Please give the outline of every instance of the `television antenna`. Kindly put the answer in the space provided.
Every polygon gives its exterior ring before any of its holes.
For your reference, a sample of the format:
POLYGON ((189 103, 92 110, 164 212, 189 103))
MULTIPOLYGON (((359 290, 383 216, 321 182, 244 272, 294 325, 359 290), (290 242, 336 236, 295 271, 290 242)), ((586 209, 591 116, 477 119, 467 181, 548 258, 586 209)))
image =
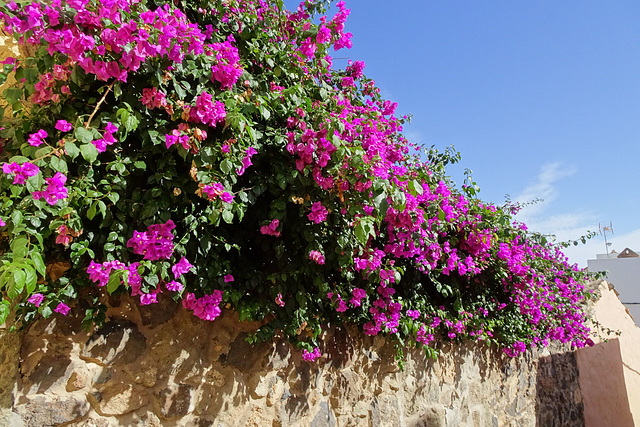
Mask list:
POLYGON ((610 233, 612 236, 614 233, 611 220, 608 222, 608 226, 606 221, 602 222, 600 222, 599 227, 599 233, 604 236, 606 253, 608 259, 609 253, 609 246, 611 246, 611 243, 607 241, 607 233, 610 233))

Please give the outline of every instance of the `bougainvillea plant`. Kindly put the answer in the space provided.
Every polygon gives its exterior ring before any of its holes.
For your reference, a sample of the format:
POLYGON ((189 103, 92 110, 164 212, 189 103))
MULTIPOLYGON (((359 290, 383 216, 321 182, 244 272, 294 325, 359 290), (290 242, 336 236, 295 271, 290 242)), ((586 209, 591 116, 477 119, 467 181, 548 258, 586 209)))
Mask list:
POLYGON ((14 0, 0 7, 4 31, 35 54, 3 61, 2 81, 12 74, 16 82, 4 90, 0 211, 2 237, 0 322, 15 311, 17 324, 26 324, 37 316, 67 315, 70 309, 84 310, 86 326, 104 319, 103 301, 110 294, 129 293, 144 306, 170 296, 205 321, 213 321, 226 309, 236 310, 241 320, 261 320, 262 327, 249 339, 264 340, 280 334, 299 347, 305 361, 321 357, 323 330, 332 325, 357 324, 365 334, 392 336, 399 347, 418 346, 432 356, 437 342, 462 339, 486 340, 513 356, 556 339, 580 347, 591 343, 582 304, 589 295, 582 285, 585 273, 570 265, 559 249, 514 220, 510 206, 495 207, 479 200, 473 182, 456 189, 443 169, 457 154, 412 146, 401 134, 405 118, 395 117, 396 104, 382 99, 374 83, 363 75, 364 62, 352 61, 343 69, 334 68, 331 53, 351 46, 351 34, 344 30, 349 10, 339 1, 332 16, 325 16, 329 4, 306 0, 294 11, 285 10, 282 1, 234 0, 54 0, 45 2, 14 0))

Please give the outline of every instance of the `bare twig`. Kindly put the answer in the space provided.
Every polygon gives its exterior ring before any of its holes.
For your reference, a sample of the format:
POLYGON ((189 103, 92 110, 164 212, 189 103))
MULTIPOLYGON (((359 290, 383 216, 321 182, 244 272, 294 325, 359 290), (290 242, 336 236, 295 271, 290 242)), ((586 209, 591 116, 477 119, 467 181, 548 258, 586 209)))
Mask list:
POLYGON ((97 112, 99 108, 106 98, 106 97, 113 87, 117 80, 114 80, 108 87, 102 97, 98 102, 95 107, 88 120, 84 123, 85 127, 89 127, 92 120, 94 116, 97 112))

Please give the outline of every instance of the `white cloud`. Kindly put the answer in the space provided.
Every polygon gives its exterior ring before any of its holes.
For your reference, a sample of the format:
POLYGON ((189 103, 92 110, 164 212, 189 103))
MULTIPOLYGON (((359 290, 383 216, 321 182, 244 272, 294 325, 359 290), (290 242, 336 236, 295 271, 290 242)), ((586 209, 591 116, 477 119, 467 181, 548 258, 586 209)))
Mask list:
MULTIPOLYGON (((590 231, 598 231, 599 218, 596 211, 581 211, 552 214, 552 201, 562 196, 558 190, 558 184, 561 180, 570 176, 577 172, 574 167, 568 167, 559 162, 545 164, 536 179, 513 200, 522 203, 536 199, 545 199, 535 204, 525 206, 515 218, 519 221, 525 223, 530 230, 542 233, 556 235, 556 242, 574 241, 585 235, 590 231)), ((564 249, 563 252, 568 256, 570 263, 577 263, 579 267, 587 267, 587 259, 595 259, 597 254, 607 253, 603 236, 597 235, 583 244, 573 245, 564 249)), ((635 251, 640 251, 640 228, 623 234, 607 236, 607 240, 610 244, 609 249, 620 252, 627 247, 635 251)))
MULTIPOLYGON (((513 200, 520 203, 526 203, 538 199, 543 199, 536 203, 525 206, 515 218, 526 224, 529 230, 556 236, 556 242, 571 241, 576 240, 585 235, 590 231, 597 231, 597 218, 595 212, 569 212, 550 214, 552 202, 561 195, 557 188, 559 182, 577 172, 575 168, 558 162, 544 164, 535 180, 530 184, 513 200)), ((586 267, 587 259, 595 258, 595 254, 603 251, 604 247, 602 243, 602 250, 597 250, 600 238, 597 236, 583 244, 566 248, 563 252, 569 257, 570 263, 576 263, 581 267, 586 267)))
POLYGON ((408 130, 406 126, 403 134, 408 141, 413 144, 417 146, 421 146, 425 145, 426 141, 426 140, 421 132, 412 130, 411 131, 410 128, 408 130))
POLYGON ((573 167, 569 167, 559 162, 546 163, 542 168, 535 181, 527 186, 520 195, 513 200, 519 203, 529 203, 539 199, 543 200, 535 203, 526 205, 520 212, 519 217, 526 223, 525 219, 539 215, 544 211, 547 205, 557 198, 558 192, 556 188, 556 183, 562 179, 573 175, 577 170, 573 167))

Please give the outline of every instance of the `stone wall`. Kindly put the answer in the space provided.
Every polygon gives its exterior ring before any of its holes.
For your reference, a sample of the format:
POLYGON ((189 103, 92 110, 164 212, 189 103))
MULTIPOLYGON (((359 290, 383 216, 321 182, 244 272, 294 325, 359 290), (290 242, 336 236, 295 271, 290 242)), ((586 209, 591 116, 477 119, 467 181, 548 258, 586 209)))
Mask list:
POLYGON ((4 357, 14 366, 19 358, 19 369, 9 425, 42 426, 65 425, 88 426, 488 426, 583 425, 583 409, 574 353, 558 353, 540 357, 532 352, 513 360, 475 343, 452 345, 444 349, 437 360, 428 360, 418 351, 408 353, 405 371, 398 370, 393 345, 381 337, 371 338, 349 329, 335 328, 330 331, 321 359, 314 363, 302 361, 299 352, 281 340, 250 347, 243 338, 258 325, 238 322, 233 313, 226 313, 214 322, 201 321, 168 299, 157 305, 139 307, 124 297, 108 310, 108 323, 90 334, 80 328, 79 312, 34 324, 22 336, 19 354, 4 357))

